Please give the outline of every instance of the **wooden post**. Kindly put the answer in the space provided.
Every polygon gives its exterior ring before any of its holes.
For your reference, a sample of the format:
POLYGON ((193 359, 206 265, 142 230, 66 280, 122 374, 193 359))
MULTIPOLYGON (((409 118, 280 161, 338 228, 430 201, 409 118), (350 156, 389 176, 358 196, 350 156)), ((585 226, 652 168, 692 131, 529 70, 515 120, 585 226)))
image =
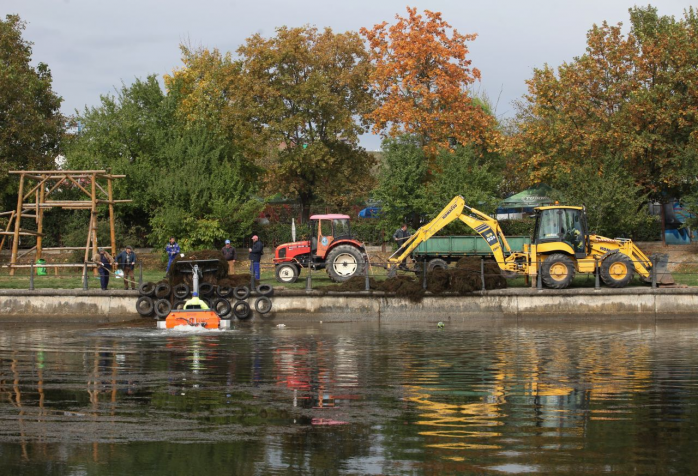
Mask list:
POLYGON ((38 234, 36 244, 36 260, 42 259, 42 248, 43 240, 42 236, 43 230, 43 209, 41 205, 44 201, 45 188, 42 181, 39 188, 37 192, 37 196, 36 200, 37 206, 35 215, 36 217, 38 234))
MULTIPOLYGON (((91 180, 92 180, 91 187, 91 199, 92 203, 91 210, 91 228, 90 228, 92 235, 92 246, 93 256, 98 256, 98 249, 97 230, 98 226, 97 207, 96 180, 96 175, 92 173, 91 180)), ((96 267, 93 272, 93 276, 98 276, 98 271, 96 267)))
MULTIPOLYGON (((5 232, 9 232, 9 230, 11 227, 13 222, 12 221, 14 217, 15 213, 14 209, 10 214, 10 218, 8 219, 8 223, 5 232)), ((4 244, 6 240, 7 235, 3 235, 2 240, 0 240, 0 253, 4 247, 4 244)))
MULTIPOLYGON (((84 263, 88 263, 89 255, 90 245, 92 234, 92 216, 91 214, 88 226, 88 233, 87 240, 85 248, 84 263)), ((86 282, 87 276, 86 277, 87 269, 86 264, 83 269, 83 281, 86 282)))
POLYGON ((111 253, 112 257, 115 257, 117 252, 116 246, 115 233, 114 206, 113 198, 112 177, 108 177, 107 181, 108 189, 109 211, 110 228, 111 248, 111 253))
MULTIPOLYGON (((17 212, 15 218, 15 227, 14 231, 10 265, 16 264, 18 248, 19 246, 19 236, 21 220, 22 207, 23 203, 24 183, 24 174, 20 174, 20 184, 19 184, 17 212)), ((15 269, 11 267, 10 270, 10 276, 14 276, 15 269)))

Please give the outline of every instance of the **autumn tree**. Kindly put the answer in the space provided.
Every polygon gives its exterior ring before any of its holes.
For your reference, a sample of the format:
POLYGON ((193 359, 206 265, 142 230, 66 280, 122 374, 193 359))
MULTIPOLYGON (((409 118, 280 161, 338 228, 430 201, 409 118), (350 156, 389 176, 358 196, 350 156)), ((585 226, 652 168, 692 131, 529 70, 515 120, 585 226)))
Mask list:
POLYGON ((32 43, 23 39, 22 34, 26 24, 16 15, 7 15, 4 21, 0 19, 0 203, 5 202, 5 207, 16 207, 16 179, 11 179, 7 172, 13 169, 50 169, 55 167, 54 161, 58 154, 60 141, 64 128, 64 120, 59 111, 62 100, 52 89, 52 76, 47 64, 39 63, 36 67, 31 65, 32 43))
POLYGON ((609 156, 621 157, 624 170, 641 188, 641 196, 658 199, 666 195, 679 195, 694 182, 698 164, 696 153, 698 141, 697 115, 698 110, 698 19, 693 9, 689 8, 682 19, 658 15, 655 7, 630 9, 630 30, 623 35, 622 24, 594 26, 587 35, 586 53, 555 69, 548 66, 535 70, 528 84, 529 92, 519 105, 516 123, 517 133, 512 136, 511 149, 533 181, 544 181, 554 185, 567 183, 566 176, 590 164, 593 170, 602 170, 603 161, 609 156))
POLYGON ((455 144, 487 143, 496 137, 493 117, 474 104, 469 89, 480 77, 480 71, 470 65, 467 42, 475 40, 476 34, 460 34, 443 20, 440 13, 425 10, 424 16, 418 14, 416 8, 407 8, 408 17, 396 16, 397 22, 391 26, 384 22, 375 26, 370 30, 362 27, 361 32, 367 39, 375 68, 371 74, 371 85, 379 102, 378 106, 365 117, 373 122, 373 132, 395 137, 404 134, 415 135, 420 138, 422 145, 431 155, 440 147, 450 148, 455 144))

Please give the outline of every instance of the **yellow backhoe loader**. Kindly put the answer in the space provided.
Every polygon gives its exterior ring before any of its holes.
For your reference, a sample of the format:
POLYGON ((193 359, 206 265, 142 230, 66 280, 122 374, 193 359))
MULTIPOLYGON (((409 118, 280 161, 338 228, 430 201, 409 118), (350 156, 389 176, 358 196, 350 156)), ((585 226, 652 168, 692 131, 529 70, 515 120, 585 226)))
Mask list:
POLYGON ((536 277, 540 271, 542 283, 547 287, 557 289, 567 288, 573 280, 576 273, 599 273, 601 279, 608 287, 619 288, 627 286, 636 271, 646 282, 651 282, 654 265, 657 282, 661 284, 673 284, 673 279, 666 269, 666 255, 651 261, 630 239, 612 239, 588 233, 585 208, 575 206, 547 206, 535 208, 536 220, 531 245, 524 245, 524 252, 512 252, 497 220, 480 211, 466 205, 462 196, 456 196, 432 221, 419 229, 388 260, 389 276, 396 274, 398 266, 421 243, 427 240, 444 227, 458 218, 478 233, 488 244, 498 265, 505 275, 518 275, 536 277))

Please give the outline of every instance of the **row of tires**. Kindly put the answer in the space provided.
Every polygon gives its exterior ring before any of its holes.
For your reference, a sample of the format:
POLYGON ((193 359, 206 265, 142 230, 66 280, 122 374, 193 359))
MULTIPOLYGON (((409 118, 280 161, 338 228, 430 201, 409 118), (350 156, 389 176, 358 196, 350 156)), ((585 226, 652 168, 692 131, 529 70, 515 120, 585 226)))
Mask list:
MULTIPOLYGON (((155 299, 149 296, 140 296, 136 303, 137 312, 144 317, 153 317, 158 320, 164 320, 172 310, 180 310, 184 308, 185 300, 183 299, 178 300, 173 303, 166 299, 155 299)), ((236 300, 233 304, 226 298, 219 297, 214 299, 202 298, 200 299, 222 319, 229 319, 235 317, 240 320, 248 319, 252 314, 252 308, 248 302, 243 300, 236 300)), ((254 302, 254 310, 260 314, 264 315, 271 311, 272 305, 271 300, 269 296, 258 296, 254 302)))
MULTIPOLYGON (((178 300, 184 300, 191 296, 191 288, 183 282, 172 287, 167 283, 158 283, 146 282, 139 285, 139 293, 141 297, 150 297, 154 299, 166 299, 171 295, 178 300)), ((209 298, 216 297, 225 299, 231 297, 237 300, 243 300, 248 298, 251 293, 251 289, 247 286, 240 286, 234 287, 218 285, 213 285, 209 283, 203 283, 199 285, 199 296, 203 298, 209 298)), ((273 286, 266 284, 261 284, 255 288, 256 295, 270 297, 273 295, 273 286)))

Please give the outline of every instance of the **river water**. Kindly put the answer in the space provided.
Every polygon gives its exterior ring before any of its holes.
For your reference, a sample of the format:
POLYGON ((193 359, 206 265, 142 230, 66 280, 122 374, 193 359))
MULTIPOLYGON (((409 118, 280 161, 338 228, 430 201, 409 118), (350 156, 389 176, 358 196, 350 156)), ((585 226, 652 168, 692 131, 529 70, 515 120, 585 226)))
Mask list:
POLYGON ((248 325, 225 331, 157 331, 151 322, 107 327, 1 324, 0 329, 0 474, 165 474, 169 475, 202 474, 332 474, 692 474, 698 469, 698 323, 641 321, 564 323, 547 320, 542 322, 427 325, 330 324, 248 325))

